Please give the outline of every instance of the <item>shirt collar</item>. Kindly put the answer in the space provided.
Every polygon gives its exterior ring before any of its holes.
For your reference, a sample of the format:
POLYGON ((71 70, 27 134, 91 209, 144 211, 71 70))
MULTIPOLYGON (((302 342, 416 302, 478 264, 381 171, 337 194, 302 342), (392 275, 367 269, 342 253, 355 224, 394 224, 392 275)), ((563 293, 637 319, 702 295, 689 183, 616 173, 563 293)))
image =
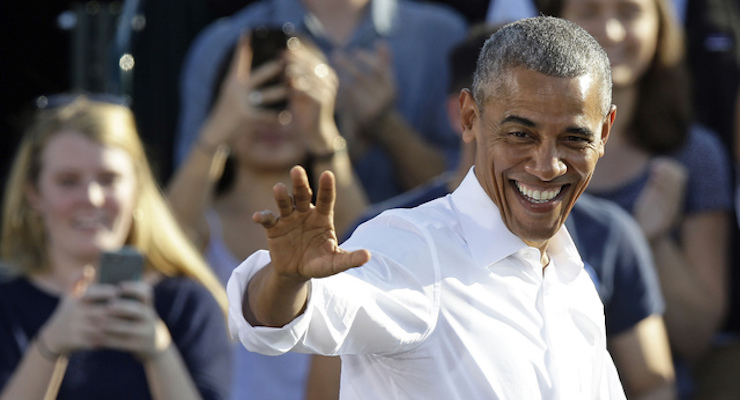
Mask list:
MULTIPOLYGON (((472 167, 460 185, 451 195, 452 206, 458 217, 464 238, 467 243, 473 258, 480 266, 488 267, 528 246, 519 237, 512 233, 504 223, 498 208, 481 186, 474 172, 474 167, 472 167)), ((572 281, 579 273, 583 266, 581 258, 567 230, 564 225, 553 237, 548 244, 548 256, 555 261, 558 276, 564 281, 572 281)))
POLYGON ((480 265, 486 267, 499 261, 527 246, 520 238, 515 235, 505 226, 497 206, 485 192, 479 183, 472 167, 457 189, 451 195, 453 208, 460 222, 464 238, 468 244, 473 259, 480 265))

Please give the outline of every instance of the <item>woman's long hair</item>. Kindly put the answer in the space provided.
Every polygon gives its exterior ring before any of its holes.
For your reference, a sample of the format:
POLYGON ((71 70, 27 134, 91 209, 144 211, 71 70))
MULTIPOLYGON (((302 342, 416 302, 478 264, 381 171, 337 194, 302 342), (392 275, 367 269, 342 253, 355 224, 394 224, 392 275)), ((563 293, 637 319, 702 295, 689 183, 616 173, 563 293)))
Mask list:
POLYGON ((199 252, 187 238, 174 218, 154 178, 141 141, 138 135, 133 112, 127 106, 91 100, 84 96, 78 96, 67 105, 37 111, 32 123, 25 133, 16 155, 6 187, 3 211, 1 250, 4 259, 17 273, 26 274, 43 271, 49 268, 46 236, 42 220, 31 207, 26 195, 26 187, 36 186, 42 168, 41 155, 50 138, 61 131, 74 131, 100 144, 123 149, 130 157, 135 168, 138 187, 136 206, 130 231, 125 243, 135 247, 146 256, 148 266, 167 276, 185 275, 201 283, 210 291, 225 312, 228 306, 224 289, 199 252))

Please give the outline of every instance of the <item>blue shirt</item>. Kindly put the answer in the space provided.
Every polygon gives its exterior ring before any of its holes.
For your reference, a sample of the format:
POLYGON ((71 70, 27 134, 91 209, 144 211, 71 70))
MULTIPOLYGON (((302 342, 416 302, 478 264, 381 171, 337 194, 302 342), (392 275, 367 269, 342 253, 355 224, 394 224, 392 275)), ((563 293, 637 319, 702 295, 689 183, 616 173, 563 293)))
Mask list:
MULTIPOLYGON (((689 215, 709 211, 729 211, 733 208, 731 165, 726 150, 714 132, 697 124, 690 131, 684 146, 670 156, 685 167, 688 173, 688 180, 683 207, 683 215, 689 215)), ((634 214, 634 206, 640 194, 649 181, 650 171, 647 167, 641 174, 631 181, 616 189, 607 191, 589 191, 593 195, 613 201, 629 212, 634 214)))
MULTIPOLYGON (((364 18, 342 50, 372 48, 379 39, 386 40, 390 48, 397 90, 396 108, 409 124, 421 134, 424 139, 444 150, 450 160, 448 165, 454 165, 459 141, 450 127, 444 107, 449 79, 448 52, 467 35, 466 21, 453 10, 439 5, 403 0, 372 0, 364 18)), ((308 12, 300 0, 263 0, 247 7, 230 17, 214 22, 200 33, 189 50, 181 75, 181 105, 175 157, 178 164, 186 157, 208 113, 220 65, 228 53, 232 51, 241 33, 257 25, 292 23, 298 32, 303 32, 313 39, 326 55, 337 49, 307 20, 308 12)), ((388 153, 377 146, 371 148, 360 160, 355 160, 355 169, 371 201, 376 202, 400 193, 402 188, 397 184, 388 153)))
MULTIPOLYGON (((227 333, 224 315, 218 304, 205 287, 187 278, 164 278, 154 286, 154 306, 159 316, 168 327, 174 344, 180 353, 194 383, 203 399, 210 400, 226 399, 231 376, 231 346, 227 333)), ((69 358, 69 362, 57 399, 92 400, 141 400, 152 399, 142 364, 132 354, 113 350, 76 351, 69 358)), ((0 392, 7 383, 40 329, 52 314, 60 302, 60 298, 42 291, 24 278, 6 279, 0 282, 0 392)))
MULTIPOLYGON (((653 314, 663 314, 664 304, 650 248, 639 227, 630 215, 616 205, 608 201, 583 194, 576 203, 565 224, 596 286, 600 297, 605 307, 605 321, 608 336, 619 334, 631 328, 643 319, 653 314)), ((356 226, 391 208, 410 208, 449 194, 448 185, 451 175, 446 174, 419 188, 408 192, 371 207, 357 222, 356 226)), ((350 235, 354 227, 348 231, 350 235)))

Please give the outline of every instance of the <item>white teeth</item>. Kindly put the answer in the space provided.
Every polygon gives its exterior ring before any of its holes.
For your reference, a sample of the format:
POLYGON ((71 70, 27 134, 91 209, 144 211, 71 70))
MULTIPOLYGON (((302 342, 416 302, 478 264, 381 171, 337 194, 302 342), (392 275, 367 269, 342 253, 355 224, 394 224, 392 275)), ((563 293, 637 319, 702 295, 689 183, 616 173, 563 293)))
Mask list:
POLYGON ((519 191, 533 203, 544 203, 551 200, 557 196, 561 192, 562 187, 552 190, 541 191, 528 188, 516 181, 516 185, 519 191))

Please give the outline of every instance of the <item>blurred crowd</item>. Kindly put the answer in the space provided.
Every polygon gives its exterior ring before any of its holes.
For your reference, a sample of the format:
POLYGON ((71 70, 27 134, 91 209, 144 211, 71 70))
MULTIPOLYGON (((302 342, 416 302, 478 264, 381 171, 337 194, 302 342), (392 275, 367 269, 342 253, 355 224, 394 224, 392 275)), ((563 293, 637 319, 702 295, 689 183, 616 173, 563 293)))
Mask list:
POLYGON ((275 182, 291 182, 291 167, 302 165, 314 190, 326 169, 333 172, 337 188, 334 222, 340 241, 350 237, 357 226, 388 209, 413 207, 454 191, 474 164, 475 145, 461 140, 460 91, 471 88, 478 54, 486 39, 507 22, 543 14, 567 19, 583 27, 605 49, 610 61, 616 118, 608 142, 584 195, 578 200, 566 224, 603 303, 608 345, 628 399, 740 399, 740 175, 740 3, 732 0, 478 0, 456 1, 372 0, 197 0, 166 2, 129 1, 46 4, 19 2, 4 5, 3 66, 2 149, 3 199, 0 282, 0 399, 338 399, 341 369, 339 358, 293 353, 272 357, 251 352, 228 337, 226 286, 233 269, 256 250, 268 247, 263 227, 253 221, 255 211, 275 209, 275 182), (131 246, 145 258, 138 279, 113 284, 100 281, 101 255, 131 246), (83 32, 103 38, 104 55, 81 60, 79 31, 88 23, 100 30, 100 9, 109 9, 107 34, 88 28, 83 32), (122 55, 128 55, 135 63, 124 67, 122 55))

